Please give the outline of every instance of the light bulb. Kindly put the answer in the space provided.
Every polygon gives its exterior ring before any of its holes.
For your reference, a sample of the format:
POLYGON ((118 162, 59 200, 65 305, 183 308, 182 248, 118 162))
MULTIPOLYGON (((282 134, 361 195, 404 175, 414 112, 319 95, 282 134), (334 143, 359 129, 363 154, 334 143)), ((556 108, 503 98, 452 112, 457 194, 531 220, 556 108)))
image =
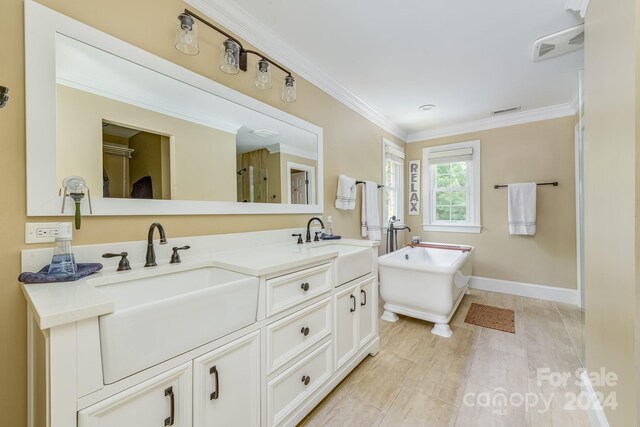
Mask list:
POLYGON ((296 83, 294 78, 290 74, 284 78, 282 89, 282 94, 281 99, 285 102, 291 103, 296 101, 296 83))
POLYGON ((178 16, 178 20, 175 37, 175 41, 174 45, 178 51, 188 55, 196 55, 199 53, 199 49, 197 39, 197 24, 191 16, 183 13, 178 16))
POLYGON ((257 64, 257 72, 256 76, 255 85, 258 89, 266 90, 271 88, 272 86, 271 76, 269 63, 264 59, 260 59, 257 64))
POLYGON ((240 72, 239 65, 239 60, 240 46, 233 40, 228 39, 223 42, 223 52, 220 65, 220 70, 228 74, 236 74, 240 72))

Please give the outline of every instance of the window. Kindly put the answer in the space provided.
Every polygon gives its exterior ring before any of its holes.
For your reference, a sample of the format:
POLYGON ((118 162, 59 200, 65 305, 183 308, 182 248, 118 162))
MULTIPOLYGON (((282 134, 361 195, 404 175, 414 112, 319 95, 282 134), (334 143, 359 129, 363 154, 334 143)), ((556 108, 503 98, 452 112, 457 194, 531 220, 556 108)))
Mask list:
POLYGON ((383 200, 383 221, 382 225, 384 230, 390 217, 395 215, 402 223, 404 219, 404 158, 405 156, 403 148, 385 139, 383 139, 383 200))
POLYGON ((426 173, 424 179, 424 196, 425 205, 423 230, 428 231, 447 231, 456 232, 479 233, 481 228, 480 223, 480 140, 425 148, 423 152, 423 161, 426 166, 426 173))

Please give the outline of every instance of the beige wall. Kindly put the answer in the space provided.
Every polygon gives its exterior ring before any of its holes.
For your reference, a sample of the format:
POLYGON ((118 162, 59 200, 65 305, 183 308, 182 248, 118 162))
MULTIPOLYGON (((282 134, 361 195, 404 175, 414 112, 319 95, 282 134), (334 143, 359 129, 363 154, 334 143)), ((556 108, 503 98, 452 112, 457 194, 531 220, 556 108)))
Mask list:
MULTIPOLYGON (((381 181, 381 137, 399 141, 314 86, 297 76, 298 102, 287 105, 280 100, 276 84, 270 92, 255 89, 252 72, 231 76, 218 72, 217 66, 222 38, 211 31, 200 28, 200 55, 193 57, 182 55, 174 49, 173 42, 176 17, 186 5, 176 0, 100 1, 44 0, 43 4, 162 57, 322 127, 324 131, 325 175, 324 183, 325 215, 333 215, 335 232, 348 237, 357 237, 359 232, 359 211, 337 211, 333 208, 338 174, 346 174, 362 179, 381 181)), ((4 24, 0 26, 0 51, 4 54, 0 63, 0 84, 11 89, 11 98, 7 106, 0 110, 3 155, 0 159, 0 169, 5 180, 10 179, 12 184, 7 186, 0 214, 0 221, 3 240, 0 250, 0 408, 3 420, 10 420, 11 426, 23 426, 26 422, 26 363, 25 302, 16 281, 20 268, 20 250, 24 248, 24 225, 26 221, 24 85, 23 0, 1 0, 0 9, 4 24)), ((155 220, 161 220, 169 237, 199 235, 305 226, 309 215, 267 215, 258 217, 249 215, 204 216, 133 217, 103 217, 83 218, 82 229, 74 232, 74 245, 102 243, 145 238, 148 225, 155 220)), ((29 218, 30 221, 56 220, 52 218, 29 218)), ((250 58, 250 70, 256 66, 250 58)))
POLYGON ((585 93, 585 290, 585 355, 587 368, 591 371, 606 370, 617 374, 619 380, 616 388, 602 387, 598 389, 604 393, 615 392, 619 406, 615 411, 605 407, 605 413, 611 426, 629 426, 638 424, 638 352, 634 339, 637 335, 638 297, 638 199, 639 161, 637 148, 639 134, 636 128, 638 109, 637 40, 637 3, 632 0, 592 0, 586 18, 585 73, 584 89, 585 93))
POLYGON ((407 144, 406 153, 408 160, 422 159, 422 151, 424 147, 474 140, 481 140, 481 223, 483 227, 480 234, 440 232, 426 232, 422 230, 422 216, 425 207, 421 205, 421 216, 407 216, 407 223, 413 231, 405 234, 409 241, 412 235, 421 235, 422 240, 473 245, 476 249, 474 260, 474 275, 483 277, 567 288, 576 288, 574 137, 575 116, 556 119, 407 144), (538 189, 537 232, 535 237, 509 235, 507 220, 507 189, 494 189, 492 185, 519 182, 557 181, 561 184, 557 187, 543 187, 538 189))
MULTIPOLYGON (((220 183, 232 183, 235 176, 234 164, 230 160, 235 158, 235 135, 230 133, 197 124, 82 91, 58 84, 57 121, 57 141, 61 144, 58 152, 58 182, 68 175, 78 175, 86 179, 90 189, 102 187, 102 119, 124 126, 170 136, 171 152, 170 156, 171 172, 171 195, 174 200, 203 200, 236 201, 236 192, 234 184, 222 185, 220 183)), ((154 179, 154 198, 156 192, 154 179)))

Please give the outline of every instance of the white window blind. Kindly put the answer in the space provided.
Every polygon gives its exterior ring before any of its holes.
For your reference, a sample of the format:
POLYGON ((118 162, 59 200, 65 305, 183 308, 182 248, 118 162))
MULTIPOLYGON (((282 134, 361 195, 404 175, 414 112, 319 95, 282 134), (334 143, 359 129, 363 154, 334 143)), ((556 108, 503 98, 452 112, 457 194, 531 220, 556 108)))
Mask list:
POLYGON ((383 224, 386 224, 391 216, 396 216, 401 222, 404 214, 404 162, 405 154, 402 148, 391 142, 383 139, 383 183, 384 187, 382 191, 383 199, 383 224))
POLYGON ((405 157, 405 153, 402 151, 397 149, 390 145, 386 144, 385 143, 384 151, 385 159, 395 161, 401 163, 403 163, 405 157))
POLYGON ((450 163, 464 161, 471 161, 473 158, 473 147, 466 147, 462 148, 450 150, 434 151, 428 153, 427 158, 429 164, 433 164, 450 163))

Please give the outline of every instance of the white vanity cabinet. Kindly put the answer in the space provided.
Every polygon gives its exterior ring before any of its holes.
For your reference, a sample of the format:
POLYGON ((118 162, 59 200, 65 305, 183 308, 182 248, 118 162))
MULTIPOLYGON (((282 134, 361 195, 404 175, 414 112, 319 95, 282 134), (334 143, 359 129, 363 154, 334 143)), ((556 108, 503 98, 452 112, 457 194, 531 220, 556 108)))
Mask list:
POLYGON ((370 341, 377 333, 377 289, 376 276, 351 284, 343 285, 344 289, 340 289, 335 296, 335 357, 336 369, 345 364, 359 349, 370 341))
MULTIPOLYGON (((154 357, 157 363, 146 363, 133 373, 109 382, 105 373, 105 354, 101 349, 101 316, 124 310, 121 306, 97 309, 88 317, 79 308, 75 319, 62 321, 46 312, 47 305, 33 300, 57 284, 44 287, 25 285, 25 292, 30 299, 28 323, 29 427, 149 427, 175 426, 184 427, 294 427, 365 358, 380 351, 377 330, 377 247, 356 241, 341 245, 273 248, 269 258, 280 264, 259 264, 250 275, 239 263, 235 273, 249 275, 258 289, 256 299, 240 298, 235 294, 220 296, 226 305, 244 304, 243 309, 255 310, 255 320, 227 331, 223 327, 236 321, 236 311, 228 310, 223 318, 208 315, 209 311, 220 311, 226 307, 208 305, 200 312, 209 323, 195 322, 175 328, 173 338, 185 333, 195 337, 198 327, 207 327, 225 331, 213 340, 203 338, 193 342, 180 354, 154 357), (352 269, 351 260, 358 258, 358 269, 352 269), (40 412, 46 417, 46 423, 38 422, 40 412), (362 268, 368 255, 371 267, 362 268), (289 260, 291 256, 300 257, 294 263, 289 260)), ((113 282, 139 291, 141 280, 149 280, 149 291, 142 296, 155 295, 172 279, 180 285, 170 288, 184 290, 183 282, 177 280, 208 269, 205 278, 213 277, 210 262, 226 262, 230 271, 234 265, 224 261, 198 261, 190 265, 170 266, 163 272, 132 271, 131 277, 119 274, 100 278, 101 282, 61 285, 65 291, 58 299, 66 304, 80 293, 102 301, 107 293, 92 293, 113 282)), ((197 308, 201 289, 163 297, 183 312, 197 308)), ((164 350, 162 339, 148 346, 148 353, 164 350)), ((139 316, 136 322, 145 322, 145 316, 139 316)), ((252 259, 258 259, 262 252, 257 251, 252 259)), ((164 328, 158 328, 158 334, 164 334, 164 328)))
POLYGON ((261 387, 260 366, 260 331, 258 330, 155 377, 134 387, 125 390, 78 412, 78 427, 145 427, 168 426, 191 427, 233 426, 254 427, 260 426, 260 391, 261 387))
POLYGON ((151 427, 164 426, 187 427, 192 425, 192 363, 186 363, 167 372, 126 390, 78 412, 78 427, 151 427))
POLYGON ((378 295, 377 277, 365 280, 359 284, 359 292, 358 297, 359 311, 358 315, 359 319, 359 348, 365 345, 377 335, 378 295))
POLYGON ((193 373, 194 377, 193 392, 193 427, 233 426, 256 427, 260 424, 260 335, 257 331, 202 356, 194 360, 193 373))
POLYGON ((335 344, 335 358, 336 368, 341 367, 357 350, 360 342, 358 334, 358 300, 359 286, 353 285, 339 291, 334 297, 335 303, 335 334, 334 338, 335 344))

